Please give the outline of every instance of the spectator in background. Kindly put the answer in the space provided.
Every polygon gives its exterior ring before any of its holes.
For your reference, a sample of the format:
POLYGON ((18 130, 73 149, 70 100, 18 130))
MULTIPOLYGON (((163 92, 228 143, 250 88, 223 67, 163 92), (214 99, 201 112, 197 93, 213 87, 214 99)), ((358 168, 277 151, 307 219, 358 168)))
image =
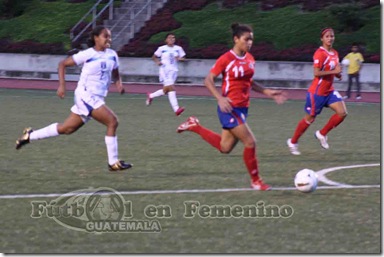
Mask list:
POLYGON ((351 90, 354 78, 356 81, 357 90, 356 99, 358 100, 362 99, 360 92, 361 86, 360 88, 360 84, 359 77, 360 73, 364 59, 362 55, 359 51, 359 49, 358 44, 354 43, 353 43, 351 48, 351 52, 344 57, 342 63, 344 63, 348 65, 348 89, 345 96, 342 98, 347 99, 351 97, 351 90))

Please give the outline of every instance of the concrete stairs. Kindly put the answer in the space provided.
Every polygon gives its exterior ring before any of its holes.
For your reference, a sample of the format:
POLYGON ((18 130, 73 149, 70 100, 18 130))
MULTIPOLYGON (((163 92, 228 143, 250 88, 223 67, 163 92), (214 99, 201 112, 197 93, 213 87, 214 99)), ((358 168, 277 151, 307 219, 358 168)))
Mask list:
POLYGON ((128 43, 134 36, 145 24, 159 9, 163 7, 167 0, 124 0, 119 8, 114 8, 113 19, 104 21, 104 25, 111 29, 112 35, 112 47, 114 50, 118 50, 124 45, 128 43))

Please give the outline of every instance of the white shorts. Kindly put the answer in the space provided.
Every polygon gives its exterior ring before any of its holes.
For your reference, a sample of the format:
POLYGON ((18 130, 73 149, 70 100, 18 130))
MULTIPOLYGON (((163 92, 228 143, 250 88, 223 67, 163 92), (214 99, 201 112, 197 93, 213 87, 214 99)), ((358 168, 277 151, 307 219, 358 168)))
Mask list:
POLYGON ((97 109, 103 105, 105 104, 103 96, 98 96, 86 91, 82 88, 76 88, 74 96, 74 100, 75 104, 71 107, 71 112, 72 112, 78 115, 82 118, 83 122, 85 123, 91 119, 91 114, 92 110, 97 109))
POLYGON ((160 69, 159 74, 159 79, 161 83, 163 83, 164 86, 167 86, 174 85, 176 81, 177 77, 177 71, 171 70, 160 69))

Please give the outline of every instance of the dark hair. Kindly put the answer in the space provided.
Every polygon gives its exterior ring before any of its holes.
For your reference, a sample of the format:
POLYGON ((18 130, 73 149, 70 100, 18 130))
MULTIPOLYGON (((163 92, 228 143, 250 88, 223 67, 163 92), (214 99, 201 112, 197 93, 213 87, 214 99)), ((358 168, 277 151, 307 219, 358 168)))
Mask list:
POLYGON ((352 47, 356 46, 354 47, 359 47, 359 44, 357 42, 353 42, 352 45, 352 47))
POLYGON ((167 37, 171 35, 175 36, 175 34, 171 32, 169 33, 167 33, 165 37, 166 40, 167 38, 167 37))
POLYGON ((96 36, 99 36, 104 29, 108 29, 104 26, 100 25, 98 26, 97 26, 91 31, 89 35, 89 39, 87 41, 87 45, 90 47, 96 46, 95 45, 94 37, 96 36))
POLYGON ((233 37, 236 37, 235 36, 239 38, 245 33, 248 32, 250 33, 253 32, 252 28, 248 25, 244 24, 234 23, 231 25, 232 33, 233 37))
POLYGON ((329 27, 325 27, 327 28, 323 28, 321 31, 320 38, 322 38, 326 32, 331 30, 334 31, 333 28, 329 27))

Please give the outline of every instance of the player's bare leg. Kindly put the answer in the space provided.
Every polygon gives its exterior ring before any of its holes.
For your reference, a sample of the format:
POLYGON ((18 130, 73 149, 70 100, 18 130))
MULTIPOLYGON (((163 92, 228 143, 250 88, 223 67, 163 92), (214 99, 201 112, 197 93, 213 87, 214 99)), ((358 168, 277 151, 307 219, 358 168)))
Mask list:
POLYGON ((118 143, 117 139, 116 132, 118 125, 118 121, 117 117, 113 111, 108 107, 106 105, 102 105, 102 106, 95 110, 93 110, 91 114, 94 119, 105 125, 106 125, 107 129, 105 139, 108 155, 108 167, 110 171, 117 171, 131 168, 133 164, 127 163, 118 159, 118 143))
POLYGON ((43 139, 57 136, 61 134, 70 134, 76 131, 85 124, 79 115, 71 113, 63 123, 54 123, 42 128, 35 131, 31 128, 24 129, 23 134, 16 142, 16 149, 20 149, 23 146, 27 144, 31 141, 43 139))

